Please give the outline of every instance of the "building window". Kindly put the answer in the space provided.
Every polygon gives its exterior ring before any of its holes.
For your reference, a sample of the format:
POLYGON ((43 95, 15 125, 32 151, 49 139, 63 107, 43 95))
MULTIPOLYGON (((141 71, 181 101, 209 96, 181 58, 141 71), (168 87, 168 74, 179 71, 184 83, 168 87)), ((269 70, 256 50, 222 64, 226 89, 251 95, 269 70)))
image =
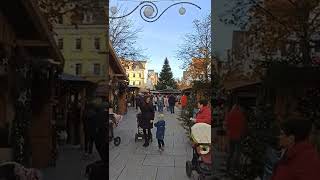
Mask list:
POLYGON ((133 73, 133 77, 135 77, 135 73, 133 73))
POLYGON ((95 75, 100 75, 100 71, 101 67, 100 69, 100 64, 94 64, 94 68, 93 71, 95 75))
POLYGON ((94 46, 96 50, 100 50, 100 38, 95 38, 94 41, 94 46))
POLYGON ((135 81, 133 81, 133 85, 135 85, 135 81))
POLYGON ((76 63, 75 71, 76 75, 80 75, 82 71, 82 64, 78 63, 77 65, 76 63))
POLYGON ((60 50, 63 49, 63 39, 61 38, 59 39, 58 40, 58 47, 60 50))
POLYGON ((141 85, 141 81, 138 81, 138 85, 140 86, 141 85))
POLYGON ((140 72, 139 75, 140 79, 142 77, 140 72))
POLYGON ((63 16, 58 16, 58 24, 63 24, 63 16))
POLYGON ((315 52, 320 52, 320 41, 316 41, 315 44, 315 52))
POLYGON ((77 38, 76 41, 76 49, 79 50, 81 49, 81 38, 77 38))

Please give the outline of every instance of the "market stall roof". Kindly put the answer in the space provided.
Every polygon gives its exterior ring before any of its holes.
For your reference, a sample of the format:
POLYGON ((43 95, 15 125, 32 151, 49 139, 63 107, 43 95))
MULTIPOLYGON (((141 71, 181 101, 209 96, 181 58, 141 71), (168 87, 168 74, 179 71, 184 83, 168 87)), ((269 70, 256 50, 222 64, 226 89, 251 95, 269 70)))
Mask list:
POLYGON ((224 82, 224 88, 227 90, 231 90, 243 87, 257 84, 261 83, 261 80, 236 80, 232 81, 224 82))
POLYGON ((131 85, 128 85, 128 89, 129 88, 135 89, 133 88, 139 89, 139 87, 131 85))
POLYGON ((91 82, 79 76, 75 76, 70 74, 65 73, 61 73, 63 74, 59 75, 59 78, 64 81, 70 81, 85 82, 91 82))
POLYGON ((121 64, 119 59, 110 41, 109 40, 108 46, 109 44, 109 48, 110 54, 109 55, 110 65, 115 72, 116 74, 116 76, 123 78, 121 79, 129 80, 126 74, 126 72, 122 65, 121 64))
POLYGON ((43 58, 51 58, 58 62, 63 68, 64 59, 53 38, 53 33, 49 29, 48 23, 40 11, 38 6, 35 1, 31 0, 14 0, 10 1, 0 1, 0 10, 5 19, 10 25, 16 37, 16 42, 13 42, 19 47, 23 47, 32 57, 43 58))
POLYGON ((270 67, 268 71, 267 70, 266 78, 264 82, 264 85, 268 87, 281 88, 293 88, 298 87, 311 88, 320 87, 320 67, 301 67, 281 65, 275 65, 271 67, 270 67))
POLYGON ((181 93, 181 91, 176 89, 166 89, 162 90, 158 90, 159 93, 175 93, 173 94, 181 93))

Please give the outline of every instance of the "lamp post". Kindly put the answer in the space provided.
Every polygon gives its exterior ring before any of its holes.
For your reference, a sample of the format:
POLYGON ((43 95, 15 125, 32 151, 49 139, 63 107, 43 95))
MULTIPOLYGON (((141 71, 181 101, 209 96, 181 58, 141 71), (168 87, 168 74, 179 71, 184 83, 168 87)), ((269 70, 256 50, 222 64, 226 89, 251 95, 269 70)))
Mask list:
MULTIPOLYGON (((115 16, 109 16, 110 19, 117 19, 126 17, 130 15, 139 8, 140 8, 140 15, 143 20, 147 22, 154 22, 156 21, 170 8, 177 5, 181 5, 185 4, 187 5, 191 5, 199 9, 201 9, 201 7, 193 3, 189 2, 178 2, 173 4, 169 6, 165 9, 159 14, 158 8, 156 4, 154 2, 150 1, 141 1, 134 9, 127 14, 120 16, 115 17, 115 16)), ((115 15, 118 11, 117 7, 114 6, 110 8, 111 12, 112 15, 115 15)), ((179 13, 180 15, 184 15, 186 12, 186 10, 182 5, 180 9, 179 8, 179 13)))

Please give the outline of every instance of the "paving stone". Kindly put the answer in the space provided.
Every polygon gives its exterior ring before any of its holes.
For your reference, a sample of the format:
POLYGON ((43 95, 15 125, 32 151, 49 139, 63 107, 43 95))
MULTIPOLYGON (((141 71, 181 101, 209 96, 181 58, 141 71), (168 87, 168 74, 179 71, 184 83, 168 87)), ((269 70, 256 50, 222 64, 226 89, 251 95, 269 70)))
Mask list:
POLYGON ((144 166, 149 166, 166 167, 174 167, 174 158, 170 157, 172 156, 155 155, 147 155, 143 163, 144 166))

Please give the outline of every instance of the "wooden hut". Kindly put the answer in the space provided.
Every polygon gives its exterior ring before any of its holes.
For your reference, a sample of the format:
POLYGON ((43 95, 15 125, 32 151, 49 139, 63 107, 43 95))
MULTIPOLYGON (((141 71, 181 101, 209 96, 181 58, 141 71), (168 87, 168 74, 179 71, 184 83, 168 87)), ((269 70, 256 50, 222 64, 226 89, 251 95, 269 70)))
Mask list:
POLYGON ((62 55, 56 45, 51 32, 49 30, 46 21, 42 16, 35 1, 29 0, 14 0, 10 1, 0 1, 0 52, 1 56, 0 61, 0 90, 1 125, 1 129, 7 129, 6 148, 8 153, 0 157, 0 159, 13 160, 26 165, 34 167, 47 167, 54 158, 55 154, 54 140, 55 136, 54 125, 55 120, 54 109, 57 104, 56 93, 57 88, 55 83, 58 79, 58 75, 62 70, 64 62, 62 55))

